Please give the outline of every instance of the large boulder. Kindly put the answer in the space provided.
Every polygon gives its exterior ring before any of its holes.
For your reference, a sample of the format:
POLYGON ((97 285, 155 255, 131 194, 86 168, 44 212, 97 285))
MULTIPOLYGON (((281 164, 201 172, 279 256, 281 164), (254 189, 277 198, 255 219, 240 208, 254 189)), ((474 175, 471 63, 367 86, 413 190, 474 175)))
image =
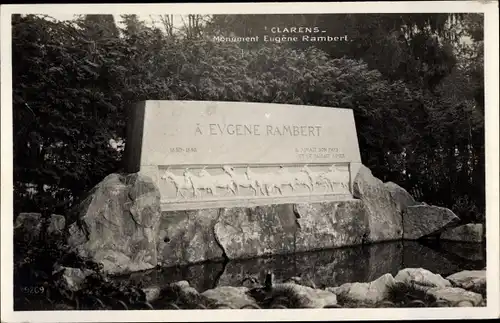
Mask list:
POLYGON ((175 307, 186 309, 205 308, 209 301, 202 295, 186 281, 178 281, 169 284, 160 290, 159 295, 155 295, 157 292, 151 292, 150 298, 152 299, 151 304, 154 308, 165 308, 165 305, 170 306, 166 308, 175 308, 175 307))
POLYGON ((153 302, 157 300, 160 296, 161 292, 161 288, 157 286, 153 286, 155 287, 150 287, 144 288, 141 290, 145 293, 146 297, 146 301, 149 302, 153 302))
POLYGON ((402 218, 401 214, 389 191, 382 181, 372 175, 371 170, 362 164, 354 180, 353 191, 353 196, 361 200, 365 205, 368 214, 369 232, 367 238, 367 242, 373 242, 393 240, 397 240, 402 238, 403 231, 402 218))
POLYGON ((280 283, 273 286, 272 290, 268 296, 272 301, 271 307, 274 305, 282 305, 288 308, 321 308, 337 305, 337 298, 335 294, 327 290, 317 289, 293 283, 280 283))
POLYGON ((409 240, 416 240, 425 237, 434 236, 439 234, 446 229, 456 225, 460 219, 449 209, 442 207, 423 205, 416 205, 407 207, 403 214, 403 225, 404 231, 403 238, 409 240))
POLYGON ((298 226, 296 234, 295 247, 297 252, 304 251, 309 251, 317 249, 324 249, 356 245, 362 244, 369 231, 369 224, 366 209, 363 202, 359 200, 353 200, 342 202, 304 203, 295 205, 295 214, 297 218, 296 222, 298 226))
POLYGON ((257 305, 256 300, 247 294, 248 290, 249 291, 247 287, 241 287, 221 286, 214 289, 211 289, 201 293, 201 295, 211 300, 215 301, 217 305, 225 305, 233 309, 240 309, 244 307, 251 307, 257 305))
POLYGON ((438 301, 444 301, 449 302, 451 306, 470 307, 481 305, 483 298, 481 294, 476 293, 464 290, 464 289, 456 287, 446 287, 444 288, 432 288, 426 291, 427 294, 432 296, 438 301))
POLYGON ((451 285, 458 287, 471 291, 478 293, 485 293, 486 289, 486 270, 474 270, 472 271, 466 270, 451 275, 445 278, 453 284, 451 285))
POLYGON ((328 291, 335 293, 338 297, 354 302, 373 304, 380 302, 388 298, 391 287, 397 282, 391 274, 386 274, 371 282, 367 283, 361 283, 357 282, 344 284, 339 287, 327 288, 328 291))
POLYGON ((480 243, 484 241, 485 234, 484 225, 479 223, 475 224, 467 224, 456 227, 450 228, 442 232, 439 239, 445 240, 465 242, 473 242, 480 243))
POLYGON ((215 235, 217 240, 224 250, 226 255, 229 259, 248 258, 267 255, 291 253, 295 252, 295 233, 297 229, 296 220, 293 210, 293 205, 289 204, 283 204, 281 205, 269 205, 245 208, 243 207, 225 208, 220 210, 220 215, 214 227, 215 235))
POLYGON ((396 204, 396 206, 399 212, 403 212, 407 207, 420 204, 405 190, 405 189, 393 182, 386 182, 384 185, 389 192, 396 204))
POLYGON ((209 260, 219 260, 223 259, 224 252, 216 239, 214 232, 214 227, 219 215, 219 209, 208 209, 177 211, 163 212, 160 222, 158 240, 158 262, 163 266, 171 266, 192 264, 209 260))
POLYGON ((149 269, 157 266, 157 241, 160 215, 160 193, 151 178, 135 173, 126 175, 112 174, 106 177, 90 191, 88 195, 74 210, 78 220, 70 225, 68 242, 81 256, 88 257, 103 265, 103 271, 111 274, 149 269))
POLYGON ((177 294, 181 301, 185 301, 190 300, 190 301, 198 299, 200 295, 196 289, 194 287, 190 286, 189 282, 185 281, 180 281, 169 284, 169 287, 172 288, 177 291, 177 294))
POLYGON ((425 291, 431 288, 437 287, 440 288, 451 287, 451 283, 440 275, 432 273, 428 270, 421 268, 406 268, 399 271, 395 278, 396 281, 403 283, 409 286, 413 286, 417 290, 425 291))
MULTIPOLYGON (((340 202, 327 202, 271 205, 243 208, 239 207, 222 209, 214 227, 215 237, 229 259, 249 258, 274 254, 284 254, 362 244, 369 231, 367 213, 363 202, 358 200, 340 202)), ((213 216, 205 216, 212 219, 217 215, 214 211, 213 216)), ((196 232, 204 232, 199 227, 196 232)))

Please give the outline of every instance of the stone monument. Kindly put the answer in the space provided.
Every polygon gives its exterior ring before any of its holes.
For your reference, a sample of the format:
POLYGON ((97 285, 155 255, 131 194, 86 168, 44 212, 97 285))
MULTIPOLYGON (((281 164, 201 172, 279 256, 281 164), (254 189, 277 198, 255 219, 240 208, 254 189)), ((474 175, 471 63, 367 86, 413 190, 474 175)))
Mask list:
POLYGON ((361 161, 352 109, 280 104, 201 101, 143 101, 131 107, 129 113, 125 158, 125 170, 130 173, 138 172, 150 177, 160 190, 162 211, 186 210, 228 207, 249 207, 262 205, 310 202, 353 200, 353 180, 361 165, 361 161))
POLYGON ((167 267, 228 259, 240 259, 334 248, 403 238, 402 211, 383 182, 375 177, 361 162, 353 111, 348 109, 279 104, 200 101, 145 101, 130 107, 124 160, 125 172, 110 174, 94 187, 76 209, 78 220, 70 225, 68 243, 81 255, 103 264, 105 272, 120 273, 148 269, 159 265, 167 267))

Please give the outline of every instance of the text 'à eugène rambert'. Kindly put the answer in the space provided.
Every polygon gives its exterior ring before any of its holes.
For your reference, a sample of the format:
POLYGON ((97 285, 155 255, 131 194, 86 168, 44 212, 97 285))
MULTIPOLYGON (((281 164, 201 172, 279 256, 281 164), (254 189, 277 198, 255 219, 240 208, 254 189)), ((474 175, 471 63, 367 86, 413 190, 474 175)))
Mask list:
POLYGON ((322 126, 318 125, 272 125, 250 124, 223 124, 215 123, 206 125, 196 124, 195 135, 222 136, 292 136, 313 137, 311 136, 319 137, 321 134, 321 130, 322 126))

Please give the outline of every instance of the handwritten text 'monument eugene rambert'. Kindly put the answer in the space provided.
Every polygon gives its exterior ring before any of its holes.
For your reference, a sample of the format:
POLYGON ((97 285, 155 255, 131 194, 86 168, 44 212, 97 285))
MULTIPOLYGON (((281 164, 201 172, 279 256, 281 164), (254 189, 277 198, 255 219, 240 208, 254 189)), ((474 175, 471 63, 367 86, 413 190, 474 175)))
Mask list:
POLYGON ((272 125, 250 124, 216 124, 203 125, 197 124, 195 132, 195 135, 199 135, 222 136, 226 135, 233 136, 307 136, 313 136, 320 137, 322 126, 314 125, 272 125))

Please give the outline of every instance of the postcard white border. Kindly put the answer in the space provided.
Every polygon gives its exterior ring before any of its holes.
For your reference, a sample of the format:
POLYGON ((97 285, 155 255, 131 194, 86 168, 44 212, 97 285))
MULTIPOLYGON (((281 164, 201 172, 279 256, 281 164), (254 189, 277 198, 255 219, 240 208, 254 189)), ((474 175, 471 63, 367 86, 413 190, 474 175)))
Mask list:
POLYGON ((496 318, 500 316, 499 303, 499 263, 500 259, 499 238, 499 126, 498 27, 498 1, 424 1, 420 2, 375 2, 325 3, 231 3, 219 4, 201 3, 179 4, 103 4, 1 5, 1 50, 1 237, 1 322, 82 322, 199 321, 257 321, 280 320, 300 321, 305 320, 376 320, 476 318, 496 318), (197 14, 304 13, 399 13, 476 12, 485 14, 484 30, 485 34, 485 77, 486 195, 487 275, 487 307, 481 308, 371 309, 331 309, 247 310, 191 310, 171 311, 167 310, 145 311, 64 311, 42 312, 14 312, 12 295, 13 261, 12 239, 13 235, 12 207, 13 195, 12 127, 11 32, 11 14, 15 13, 62 14, 153 14, 164 11, 173 14, 197 14))

